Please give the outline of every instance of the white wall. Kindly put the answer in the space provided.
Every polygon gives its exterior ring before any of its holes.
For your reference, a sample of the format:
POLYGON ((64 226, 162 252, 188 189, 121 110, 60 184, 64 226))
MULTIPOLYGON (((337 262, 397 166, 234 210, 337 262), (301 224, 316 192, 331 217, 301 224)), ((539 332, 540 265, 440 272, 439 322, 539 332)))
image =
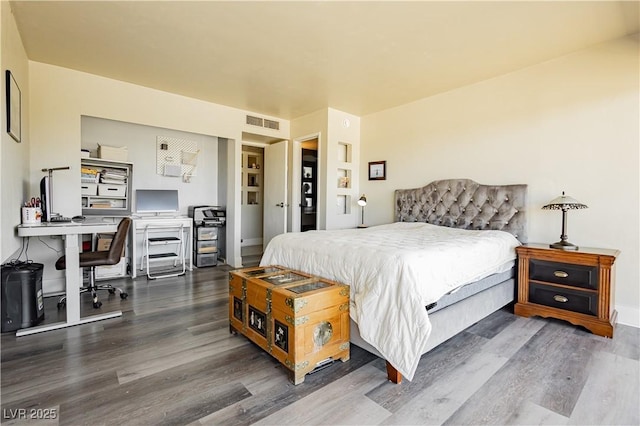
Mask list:
POLYGON ((2 102, 0 108, 1 115, 0 148, 0 259, 3 262, 14 258, 22 240, 16 236, 15 226, 21 222, 20 207, 32 195, 37 193, 30 191, 29 178, 29 154, 30 150, 29 113, 29 73, 27 57, 11 11, 9 1, 0 1, 0 69, 2 70, 1 83, 2 102), (21 92, 22 108, 21 143, 17 143, 7 132, 5 95, 6 91, 5 80, 5 70, 10 70, 21 92))
MULTIPOLYGON (((319 163, 318 178, 318 221, 319 229, 337 229, 355 227, 359 216, 359 210, 356 203, 359 192, 359 179, 357 171, 360 158, 360 118, 351 114, 331 108, 327 108, 291 121, 291 139, 296 140, 304 140, 311 136, 318 137, 318 159, 319 163), (337 168, 345 166, 338 161, 338 143, 348 143, 351 147, 351 156, 354 172, 352 176, 352 188, 347 191, 350 195, 350 214, 338 214, 336 203, 338 191, 337 184, 337 168)), ((299 165, 290 164, 290 169, 294 171, 290 176, 290 188, 298 188, 298 182, 292 180, 299 175, 299 165)), ((292 162, 300 157, 289 154, 292 162)), ((290 197, 289 202, 290 206, 297 205, 290 197)), ((289 222, 289 229, 293 226, 289 222)))
MULTIPOLYGON (((320 110, 295 119, 291 121, 291 138, 294 142, 314 137, 318 137, 318 159, 319 163, 318 178, 317 219, 318 229, 326 229, 326 188, 323 188, 326 181, 326 137, 328 130, 328 116, 326 110, 320 110)), ((293 152, 296 148, 295 143, 291 143, 288 157, 290 162, 289 167, 291 171, 288 187, 292 189, 298 187, 298 183, 296 177, 300 175, 301 158, 298 154, 293 152)), ((292 195, 295 191, 291 190, 289 192, 290 196, 287 202, 289 205, 287 230, 292 231, 294 224, 291 219, 293 216, 293 209, 299 209, 297 196, 295 199, 292 195)), ((299 222, 294 225, 299 230, 299 222)))
POLYGON ((620 322, 640 326, 639 225, 639 126, 639 85, 638 36, 623 38, 506 75, 371 115, 362 118, 361 190, 368 195, 367 215, 369 222, 379 224, 393 221, 393 189, 420 187, 435 179, 470 178, 484 184, 525 183, 529 185, 528 233, 530 242, 553 242, 559 240, 562 216, 556 211, 544 211, 540 208, 563 191, 589 206, 586 210, 569 211, 568 216, 568 241, 584 246, 621 249, 622 253, 617 261, 616 305, 620 322), (366 181, 366 163, 387 159, 387 181, 366 181))
MULTIPOLYGON (((133 163, 133 177, 132 181, 134 194, 136 189, 175 189, 179 192, 180 214, 187 215, 189 205, 220 205, 218 198, 218 182, 219 178, 218 159, 218 137, 204 135, 151 126, 147 126, 93 117, 81 117, 81 147, 89 150, 95 156, 98 144, 112 146, 126 146, 128 153, 128 161, 133 163), (196 172, 189 182, 184 182, 182 177, 165 176, 157 173, 157 136, 185 140, 197 144, 198 152, 196 172)), ((135 211, 135 201, 132 196, 132 207, 135 211)), ((226 181, 227 176, 220 176, 226 181)))
MULTIPOLYGON (((85 73, 37 62, 29 62, 31 147, 28 179, 34 192, 43 173, 39 169, 69 165, 73 169, 68 172, 56 172, 54 197, 57 204, 67 206, 64 215, 81 214, 80 197, 80 188, 77 182, 77 173, 80 164, 81 132, 81 116, 90 116, 204 135, 228 138, 227 162, 227 181, 229 185, 226 202, 228 218, 227 225, 227 262, 233 266, 241 266, 240 245, 240 143, 243 131, 260 132, 269 137, 287 139, 289 135, 289 121, 280 120, 280 130, 258 129, 245 125, 245 115, 253 113, 85 73)), ((32 246, 34 252, 43 254, 39 261, 45 263, 45 292, 53 291, 49 279, 62 283, 62 273, 54 270, 50 265, 58 254, 46 249, 39 250, 32 246)), ((56 248, 62 245, 52 245, 56 248)))
POLYGON ((327 187, 326 195, 327 199, 326 222, 326 229, 337 229, 352 228, 357 226, 360 210, 357 201, 359 197, 359 180, 357 169, 360 162, 360 118, 356 116, 334 109, 328 108, 328 126, 325 162, 323 162, 327 175, 325 180, 327 187), (350 189, 338 190, 338 168, 353 169, 350 189), (350 162, 340 162, 338 152, 340 144, 347 144, 350 148, 350 162), (339 194, 347 196, 347 214, 338 213, 338 207, 336 201, 339 194))

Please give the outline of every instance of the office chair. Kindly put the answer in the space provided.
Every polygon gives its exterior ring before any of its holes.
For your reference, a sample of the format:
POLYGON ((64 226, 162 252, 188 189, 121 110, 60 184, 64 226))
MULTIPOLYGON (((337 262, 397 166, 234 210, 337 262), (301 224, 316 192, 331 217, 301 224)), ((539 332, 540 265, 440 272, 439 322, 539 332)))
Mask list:
MULTIPOLYGON (((79 288, 80 293, 91 292, 93 301, 93 307, 97 309, 102 306, 102 302, 98 301, 97 290, 108 290, 110 294, 115 294, 116 290, 119 291, 121 299, 125 299, 129 296, 122 288, 114 287, 110 284, 96 285, 95 280, 95 266, 115 265, 121 260, 121 256, 127 236, 128 231, 131 223, 131 219, 127 217, 122 219, 115 234, 108 251, 98 251, 84 252, 79 254, 79 266, 82 268, 90 268, 89 279, 89 286, 79 288)), ((66 269, 66 256, 62 256, 57 261, 55 265, 57 270, 62 270, 66 269)), ((58 304, 59 309, 66 303, 66 295, 60 298, 58 304)))

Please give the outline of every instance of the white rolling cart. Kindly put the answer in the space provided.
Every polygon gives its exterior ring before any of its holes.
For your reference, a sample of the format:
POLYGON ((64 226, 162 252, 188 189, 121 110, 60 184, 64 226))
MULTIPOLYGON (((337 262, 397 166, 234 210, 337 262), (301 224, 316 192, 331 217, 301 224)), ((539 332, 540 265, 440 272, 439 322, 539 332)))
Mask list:
POLYGON ((191 253, 193 249, 192 244, 192 219, 187 217, 134 217, 131 229, 131 277, 134 278, 146 268, 147 277, 151 279, 181 275, 187 270, 191 271, 193 266, 191 253), (181 266, 167 273, 158 272, 161 263, 168 263, 173 260, 175 267, 181 266))

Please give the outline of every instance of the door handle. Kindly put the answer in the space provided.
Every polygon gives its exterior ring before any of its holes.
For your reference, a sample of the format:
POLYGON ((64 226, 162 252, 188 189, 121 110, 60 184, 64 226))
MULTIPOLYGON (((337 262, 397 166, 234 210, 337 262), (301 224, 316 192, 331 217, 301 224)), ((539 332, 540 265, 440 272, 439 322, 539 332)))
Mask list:
POLYGON ((283 208, 286 206, 289 206, 283 202, 276 204, 276 206, 283 208))

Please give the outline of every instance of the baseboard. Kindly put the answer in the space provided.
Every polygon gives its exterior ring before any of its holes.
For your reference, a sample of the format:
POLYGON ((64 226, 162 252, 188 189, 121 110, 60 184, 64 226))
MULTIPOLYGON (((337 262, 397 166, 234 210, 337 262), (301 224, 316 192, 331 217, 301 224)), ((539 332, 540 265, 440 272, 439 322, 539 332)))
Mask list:
POLYGON ((65 279, 64 274, 62 277, 54 278, 48 278, 50 279, 43 278, 43 293, 44 297, 48 297, 57 296, 62 293, 66 291, 65 283, 65 279))
POLYGON ((616 305, 615 308, 618 312, 617 323, 626 325, 638 328, 640 328, 640 310, 638 307, 634 307, 621 305, 616 305))
POLYGON ((243 239, 241 243, 241 247, 248 246, 263 245, 263 238, 253 238, 251 239, 243 239))
POLYGON ((240 256, 241 257, 236 257, 228 258, 227 261, 227 265, 234 268, 241 268, 242 266, 242 257, 240 256))

